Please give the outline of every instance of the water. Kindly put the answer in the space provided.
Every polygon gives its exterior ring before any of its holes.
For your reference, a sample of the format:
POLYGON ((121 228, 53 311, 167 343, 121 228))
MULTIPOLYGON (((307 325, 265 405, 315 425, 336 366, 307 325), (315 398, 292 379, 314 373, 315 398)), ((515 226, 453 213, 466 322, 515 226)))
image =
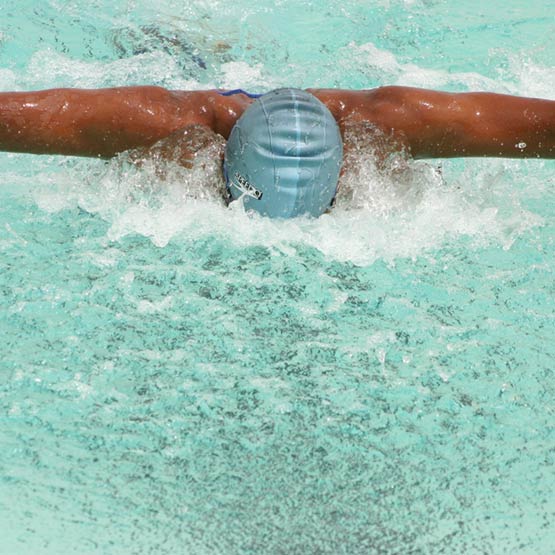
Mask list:
MULTIPOLYGON (((150 165, 134 171, 121 159, 112 162, 0 154, 0 286, 2 354, 0 378, 0 554, 96 554, 342 553, 349 554, 552 554, 555 546, 554 313, 554 165, 552 161, 470 160, 409 164, 402 179, 380 174, 371 162, 371 146, 362 141, 344 180, 344 193, 333 212, 317 220, 272 221, 223 206, 217 195, 217 144, 208 147, 190 173, 170 165, 164 182, 150 165)), ((257 91, 280 85, 362 87, 401 83, 452 90, 478 89, 555 98, 553 2, 466 3, 425 1, 301 2, 159 2, 18 2, 6 0, 0 8, 0 89, 11 90, 59 86, 89 87, 149 83, 176 88, 243 87, 257 91)))

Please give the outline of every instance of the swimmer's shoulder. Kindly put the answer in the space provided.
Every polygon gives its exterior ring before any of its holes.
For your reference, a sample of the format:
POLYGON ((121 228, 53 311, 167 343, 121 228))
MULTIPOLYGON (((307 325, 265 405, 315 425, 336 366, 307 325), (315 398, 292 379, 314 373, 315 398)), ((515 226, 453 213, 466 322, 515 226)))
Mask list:
POLYGON ((346 121, 362 121, 379 125, 383 123, 393 112, 398 111, 400 107, 417 89, 412 89, 408 87, 394 86, 383 86, 378 88, 357 90, 335 89, 306 89, 312 94, 321 100, 329 109, 340 125, 346 121))
POLYGON ((190 125, 204 125, 227 139, 237 120, 251 103, 256 99, 256 95, 251 95, 241 90, 233 91, 212 89, 208 90, 182 91, 170 91, 179 107, 179 111, 183 127, 190 125))

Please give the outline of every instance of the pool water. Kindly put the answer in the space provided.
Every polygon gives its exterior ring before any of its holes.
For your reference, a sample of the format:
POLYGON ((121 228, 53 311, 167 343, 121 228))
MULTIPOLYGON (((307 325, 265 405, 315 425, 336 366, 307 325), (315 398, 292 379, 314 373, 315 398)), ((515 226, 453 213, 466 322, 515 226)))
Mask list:
MULTIPOLYGON (((372 161, 371 146, 362 139, 343 180, 344 193, 331 213, 315 220, 274 221, 246 214, 237 203, 225 208, 215 191, 218 179, 217 144, 207 147, 192 171, 168 165, 165 181, 149 165, 133 170, 122 157, 109 162, 0 153, 0 551, 0 555, 287 554, 550 554, 555 552, 555 182, 553 161, 475 160, 411 162, 400 180, 378 172, 372 161)), ((184 89, 240 86, 257 92, 284 85, 356 88, 401 84, 453 90, 484 90, 555 98, 554 1, 465 2, 422 0, 255 2, 136 0, 132 2, 4 0, 0 9, 0 90, 152 84, 184 89)))

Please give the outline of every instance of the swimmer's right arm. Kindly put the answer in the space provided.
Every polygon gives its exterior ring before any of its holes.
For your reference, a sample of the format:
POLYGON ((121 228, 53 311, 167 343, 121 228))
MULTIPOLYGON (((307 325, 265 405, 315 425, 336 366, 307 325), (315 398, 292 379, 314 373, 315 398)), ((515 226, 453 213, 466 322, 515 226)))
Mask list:
POLYGON ((336 111, 338 121, 363 121, 382 131, 415 158, 480 157, 484 156, 518 158, 555 158, 555 101, 483 92, 452 93, 407 87, 389 86, 365 91, 323 91, 322 95, 336 111))
POLYGON ((0 150, 38 154, 54 154, 108 158, 132 148, 148 147, 178 130, 193 125, 214 126, 214 93, 207 91, 171 91, 158 87, 143 86, 92 90, 78 89, 55 89, 32 92, 0 92, 0 150))

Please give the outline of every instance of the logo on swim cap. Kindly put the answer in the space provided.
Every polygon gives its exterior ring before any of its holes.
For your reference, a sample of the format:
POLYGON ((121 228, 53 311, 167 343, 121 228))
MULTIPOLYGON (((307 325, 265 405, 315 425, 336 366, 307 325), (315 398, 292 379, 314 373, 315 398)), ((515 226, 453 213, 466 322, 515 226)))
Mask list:
POLYGON ((305 214, 318 217, 330 207, 336 193, 343 152, 340 131, 334 118, 326 106, 310 93, 296 89, 279 89, 263 95, 249 106, 233 127, 225 149, 224 166, 228 189, 234 199, 243 198, 245 208, 272 217, 289 218, 305 214))
POLYGON ((230 185, 234 187, 243 193, 256 199, 259 200, 262 198, 263 193, 257 189, 252 185, 242 176, 237 172, 236 172, 234 176, 234 180, 230 182, 230 185))

